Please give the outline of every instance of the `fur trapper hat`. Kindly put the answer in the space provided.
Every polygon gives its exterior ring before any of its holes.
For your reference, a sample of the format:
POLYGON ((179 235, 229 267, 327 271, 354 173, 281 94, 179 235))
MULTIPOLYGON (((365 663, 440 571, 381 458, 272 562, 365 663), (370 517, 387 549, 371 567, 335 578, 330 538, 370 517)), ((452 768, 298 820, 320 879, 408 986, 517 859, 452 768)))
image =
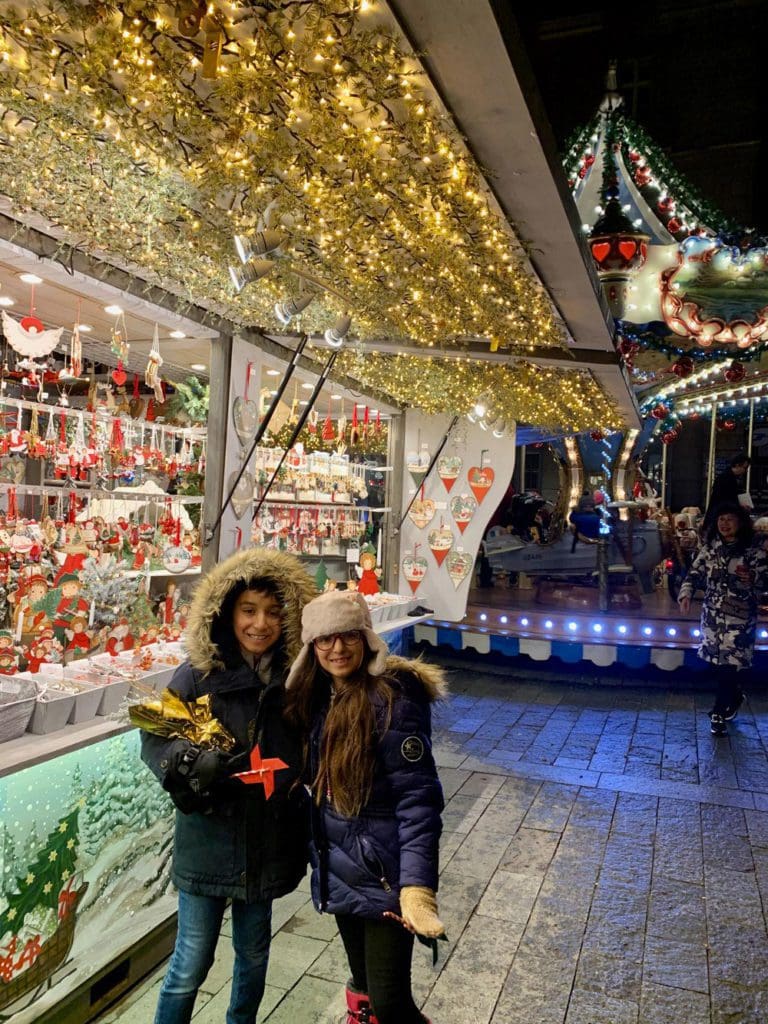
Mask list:
POLYGON ((373 629, 369 609, 364 597, 357 592, 329 591, 305 604, 302 614, 302 648, 291 669, 286 681, 286 689, 290 689, 298 676, 306 669, 311 657, 311 644, 317 638, 351 630, 360 630, 371 653, 366 669, 373 676, 382 675, 386 669, 389 652, 386 643, 373 629))

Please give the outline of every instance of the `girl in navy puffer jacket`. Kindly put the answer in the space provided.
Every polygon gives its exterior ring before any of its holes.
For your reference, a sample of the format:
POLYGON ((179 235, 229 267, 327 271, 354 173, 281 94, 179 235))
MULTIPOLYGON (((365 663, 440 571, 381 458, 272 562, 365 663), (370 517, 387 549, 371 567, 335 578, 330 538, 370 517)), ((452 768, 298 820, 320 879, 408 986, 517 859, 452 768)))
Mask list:
POLYGON ((382 639, 374 632, 363 596, 332 591, 308 603, 301 618, 303 647, 287 678, 287 717, 304 728, 307 736, 307 778, 313 791, 312 894, 317 910, 335 914, 353 976, 347 989, 348 1023, 367 1020, 381 1024, 422 1024, 425 1020, 412 1000, 410 975, 414 933, 432 939, 445 933, 437 914, 438 853, 443 795, 431 751, 431 703, 445 691, 441 670, 421 662, 390 656, 382 639))

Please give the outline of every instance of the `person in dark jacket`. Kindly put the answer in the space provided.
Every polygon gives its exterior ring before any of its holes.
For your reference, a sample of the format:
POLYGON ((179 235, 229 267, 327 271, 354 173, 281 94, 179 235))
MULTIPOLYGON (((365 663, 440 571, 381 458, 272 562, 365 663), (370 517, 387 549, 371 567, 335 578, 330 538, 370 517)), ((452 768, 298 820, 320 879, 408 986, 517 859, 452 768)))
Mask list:
POLYGON ((254 1024, 264 989, 269 950, 272 900, 294 890, 306 872, 309 812, 306 791, 301 782, 303 746, 300 734, 284 719, 284 677, 300 646, 300 612, 316 591, 302 564, 290 554, 250 548, 227 559, 202 580, 193 599, 185 641, 189 659, 177 669, 169 686, 186 701, 212 694, 212 713, 234 736, 238 745, 232 755, 202 750, 186 739, 168 739, 142 732, 142 757, 177 805, 172 878, 179 891, 178 932, 174 951, 161 991, 154 1024, 185 1024, 191 1019, 197 993, 212 964, 227 901, 232 901, 232 940, 236 958, 226 1024, 254 1024), (247 784, 232 775, 255 767, 259 759, 279 759, 286 767, 256 777, 256 784, 247 784))
POLYGON ((431 750, 431 703, 444 693, 442 671, 421 662, 391 656, 383 640, 374 632, 364 597, 337 591, 323 594, 305 607, 302 618, 303 648, 286 681, 286 717, 307 731, 307 777, 313 793, 313 819, 311 848, 313 902, 319 911, 335 914, 353 977, 347 987, 348 1023, 367 1021, 377 1024, 420 1024, 425 1021, 414 1002, 411 990, 411 963, 414 934, 434 939, 445 932, 437 914, 438 854, 443 796, 431 750))
POLYGON ((744 452, 733 456, 728 467, 715 478, 702 526, 704 532, 711 528, 717 517, 717 509, 724 504, 739 504, 739 497, 746 489, 746 474, 751 460, 744 452))
POLYGON ((690 611, 691 599, 697 588, 705 591, 701 615, 701 644, 697 655, 709 665, 716 692, 714 705, 709 713, 712 735, 726 736, 727 722, 734 719, 744 698, 739 673, 752 665, 757 624, 758 594, 768 584, 768 559, 764 550, 754 545, 752 524, 747 511, 737 504, 724 504, 719 507, 706 539, 680 587, 677 603, 685 615, 690 611))

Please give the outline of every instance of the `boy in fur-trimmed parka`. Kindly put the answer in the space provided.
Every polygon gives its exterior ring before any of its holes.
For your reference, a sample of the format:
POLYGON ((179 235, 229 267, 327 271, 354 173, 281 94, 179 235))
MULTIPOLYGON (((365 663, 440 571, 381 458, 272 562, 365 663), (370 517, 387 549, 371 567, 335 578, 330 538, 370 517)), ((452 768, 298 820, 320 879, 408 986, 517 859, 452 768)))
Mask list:
POLYGON ((208 573, 196 590, 184 639, 189 657, 177 670, 169 686, 186 701, 212 694, 212 714, 234 735, 237 745, 232 755, 202 750, 189 741, 142 733, 142 757, 170 795, 177 807, 172 878, 179 890, 178 932, 174 951, 161 991, 154 1024, 185 1024, 191 1019, 197 992, 211 967, 227 901, 232 900, 232 940, 236 958, 226 1024, 254 1024, 264 989, 269 950, 272 900, 294 890, 306 871, 308 802, 300 781, 303 743, 283 716, 284 678, 300 647, 301 611, 316 591, 302 564, 289 554, 252 548, 234 555, 208 573), (253 761, 270 762, 271 770, 242 781, 232 775, 258 767, 253 761))

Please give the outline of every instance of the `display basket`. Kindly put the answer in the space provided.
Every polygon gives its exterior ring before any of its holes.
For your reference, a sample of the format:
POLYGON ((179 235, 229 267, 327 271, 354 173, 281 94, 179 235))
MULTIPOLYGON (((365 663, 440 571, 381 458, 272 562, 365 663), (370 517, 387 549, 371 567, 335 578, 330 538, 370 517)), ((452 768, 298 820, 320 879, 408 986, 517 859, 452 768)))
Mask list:
POLYGON ((22 735, 26 730, 34 709, 37 690, 32 681, 8 677, 0 679, 0 743, 15 739, 22 735))

